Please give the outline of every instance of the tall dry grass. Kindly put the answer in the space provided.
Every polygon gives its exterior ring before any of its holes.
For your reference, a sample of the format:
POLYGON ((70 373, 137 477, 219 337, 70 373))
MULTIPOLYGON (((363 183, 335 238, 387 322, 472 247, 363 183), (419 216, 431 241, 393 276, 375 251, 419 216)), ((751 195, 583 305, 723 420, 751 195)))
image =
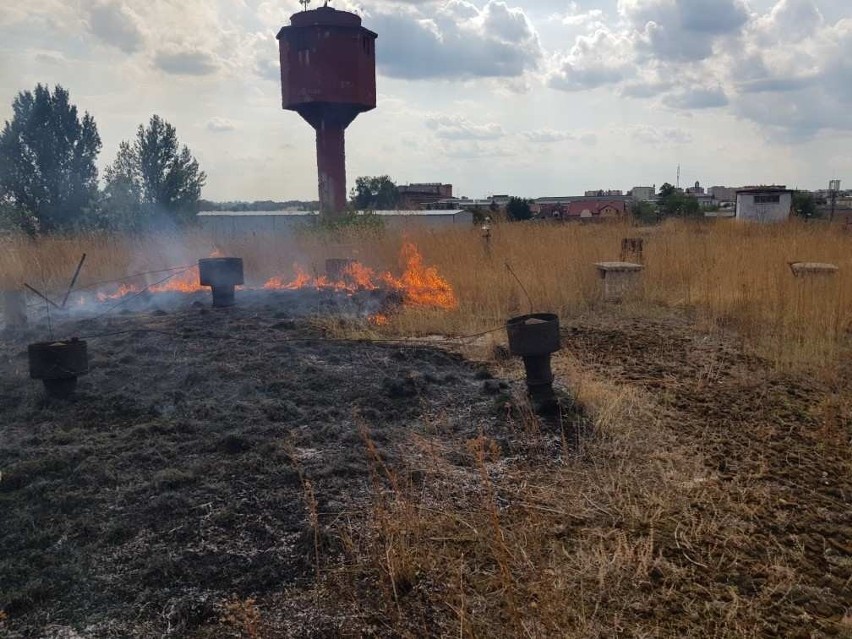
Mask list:
MULTIPOLYGON (((290 277, 296 264, 320 274, 327 257, 353 257, 378 270, 399 270, 398 255, 404 239, 415 241, 429 265, 435 265, 456 291, 460 307, 452 312, 410 309, 395 317, 387 330, 406 335, 436 333, 466 334, 500 325, 510 315, 533 309, 555 311, 565 317, 602 305, 600 283, 593 262, 618 259, 621 238, 632 235, 645 238, 644 292, 636 304, 691 309, 703 326, 735 329, 762 353, 782 365, 832 361, 841 355, 852 323, 852 236, 838 228, 801 223, 761 226, 722 221, 709 224, 670 223, 656 228, 639 229, 619 225, 597 226, 534 224, 506 224, 495 227, 488 252, 477 228, 434 231, 413 229, 406 233, 355 230, 331 233, 305 233, 287 240, 259 237, 218 244, 201 232, 143 237, 116 237, 101 235, 44 238, 37 241, 13 237, 0 240, 0 289, 18 286, 25 281, 49 291, 65 287, 82 252, 89 254, 79 286, 145 271, 189 264, 216 251, 244 257, 249 284, 258 285, 273 275, 290 277), (835 277, 795 279, 786 264, 791 261, 828 261, 841 267, 835 277), (506 269, 508 263, 522 284, 506 269)), ((630 312, 630 304, 618 311, 630 312)))

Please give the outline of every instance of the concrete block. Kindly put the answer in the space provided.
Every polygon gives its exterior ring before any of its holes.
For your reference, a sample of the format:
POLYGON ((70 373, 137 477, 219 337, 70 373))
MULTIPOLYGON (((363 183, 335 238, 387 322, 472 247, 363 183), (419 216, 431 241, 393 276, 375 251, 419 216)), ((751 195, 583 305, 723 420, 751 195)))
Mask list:
POLYGON ((641 291, 641 274, 644 269, 644 265, 627 262, 603 262, 595 264, 602 282, 604 300, 611 302, 621 301, 630 297, 636 297, 641 291))
POLYGON ((833 264, 828 263, 810 262, 791 262, 789 265, 792 272, 795 277, 820 277, 833 276, 839 271, 839 267, 833 264))

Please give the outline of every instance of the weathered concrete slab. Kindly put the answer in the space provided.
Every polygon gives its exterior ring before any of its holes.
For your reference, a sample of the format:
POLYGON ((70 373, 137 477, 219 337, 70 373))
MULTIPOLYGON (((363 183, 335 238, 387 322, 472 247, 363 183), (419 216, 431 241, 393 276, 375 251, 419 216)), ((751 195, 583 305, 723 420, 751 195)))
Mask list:
POLYGON ((794 262, 789 264, 791 270, 796 277, 822 276, 828 276, 836 274, 839 270, 839 267, 833 264, 816 262, 794 262))
POLYGON ((644 265, 627 262, 601 262, 594 265, 599 271, 602 282, 604 299, 611 302, 620 301, 628 297, 634 297, 641 292, 641 274, 644 269, 644 265))

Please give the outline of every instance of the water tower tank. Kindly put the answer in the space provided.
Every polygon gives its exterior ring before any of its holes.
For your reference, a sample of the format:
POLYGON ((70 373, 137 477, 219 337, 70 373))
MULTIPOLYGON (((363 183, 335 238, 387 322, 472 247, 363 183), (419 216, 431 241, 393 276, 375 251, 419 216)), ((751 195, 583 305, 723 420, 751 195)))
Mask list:
POLYGON ((346 185, 344 131, 358 114, 376 108, 375 45, 377 34, 361 26, 361 17, 326 6, 292 15, 290 26, 283 27, 278 34, 281 69, 283 109, 297 111, 316 131, 320 207, 324 215, 336 215, 346 207, 346 185))

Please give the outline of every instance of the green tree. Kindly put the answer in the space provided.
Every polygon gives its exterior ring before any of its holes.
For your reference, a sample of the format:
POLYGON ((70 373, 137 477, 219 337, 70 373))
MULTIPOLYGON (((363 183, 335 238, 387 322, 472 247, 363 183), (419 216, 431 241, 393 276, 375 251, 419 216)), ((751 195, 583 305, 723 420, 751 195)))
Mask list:
POLYGON ((675 186, 670 184, 666 182, 660 187, 659 192, 659 198, 664 199, 676 194, 677 190, 675 186))
POLYGON ((663 215, 667 217, 671 217, 694 218, 703 216, 703 211, 700 204, 695 197, 676 192, 666 198, 662 198, 659 203, 660 209, 663 215))
POLYGON ((631 213, 635 221, 641 224, 650 224, 659 222, 660 217, 658 208, 650 202, 642 201, 635 201, 631 207, 631 213))
POLYGON ((817 211, 816 200, 813 194, 807 191, 796 191, 793 195, 793 210, 794 214, 804 219, 811 219, 817 217, 817 211))
POLYGON ((507 214, 510 220, 515 221, 531 220, 532 214, 529 200, 517 197, 510 197, 506 207, 507 214))
POLYGON ((0 198, 10 210, 14 225, 32 234, 42 231, 66 230, 85 223, 85 215, 97 200, 98 172, 95 162, 102 145, 94 119, 87 112, 80 119, 76 106, 70 103, 68 91, 57 85, 52 93, 48 86, 38 84, 33 92, 25 91, 18 94, 12 105, 13 118, 6 122, 0 137, 0 198))
POLYGON ((400 197, 398 188, 388 175, 372 177, 366 176, 358 177, 354 186, 350 193, 351 204, 357 210, 393 210, 399 206, 400 197))
POLYGON ((698 218, 703 216, 703 210, 697 199, 691 195, 685 194, 669 183, 664 183, 660 188, 657 202, 659 213, 664 217, 698 218))
POLYGON ((122 142, 115 160, 105 171, 106 182, 104 206, 109 208, 110 217, 117 226, 128 228, 140 228, 154 221, 163 215, 176 222, 191 221, 197 212, 202 188, 206 181, 206 176, 187 146, 180 146, 174 127, 157 115, 153 115, 147 126, 139 125, 135 140, 122 142))

